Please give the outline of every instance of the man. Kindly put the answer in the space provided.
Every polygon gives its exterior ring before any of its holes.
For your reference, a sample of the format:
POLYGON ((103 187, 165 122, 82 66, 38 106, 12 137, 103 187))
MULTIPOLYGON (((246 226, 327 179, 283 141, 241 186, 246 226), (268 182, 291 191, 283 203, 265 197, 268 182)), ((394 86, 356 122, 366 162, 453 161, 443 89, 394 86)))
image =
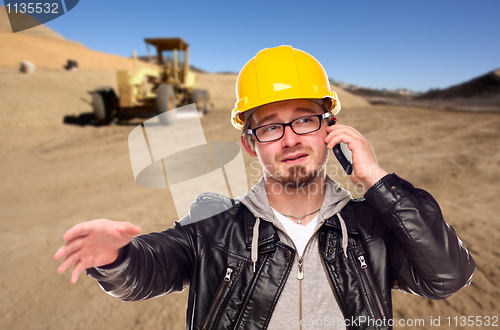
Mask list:
POLYGON ((68 242, 56 252, 55 258, 68 256, 58 269, 60 273, 75 262, 71 281, 75 283, 80 272, 86 269, 108 293, 125 300, 139 300, 182 290, 189 285, 186 329, 312 329, 324 326, 340 329, 387 329, 392 327, 391 288, 397 287, 401 290, 433 299, 446 298, 469 284, 476 264, 451 227, 446 224, 436 201, 426 192, 416 188, 394 174, 389 174, 378 165, 372 144, 353 128, 335 123, 335 114, 341 109, 337 95, 331 91, 326 73, 320 63, 311 55, 288 46, 262 50, 244 66, 239 75, 236 88, 237 101, 232 113, 232 125, 242 130, 242 144, 249 155, 257 157, 265 170, 262 180, 241 198, 232 200, 213 194, 202 194, 192 206, 188 215, 167 231, 138 236, 140 229, 134 225, 101 219, 76 225, 62 237, 68 242), (326 175, 325 168, 329 150, 342 141, 352 151, 353 169, 351 180, 367 189, 364 199, 354 199, 326 175), (220 213, 207 219, 202 216, 210 209, 210 214, 220 213))

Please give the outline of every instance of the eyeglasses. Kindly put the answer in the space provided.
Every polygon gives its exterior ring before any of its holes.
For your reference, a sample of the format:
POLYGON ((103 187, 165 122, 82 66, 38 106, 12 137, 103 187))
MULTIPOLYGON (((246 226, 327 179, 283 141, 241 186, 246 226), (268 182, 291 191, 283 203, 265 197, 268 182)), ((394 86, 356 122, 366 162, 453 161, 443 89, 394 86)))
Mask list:
POLYGON ((288 123, 276 123, 265 125, 252 129, 248 129, 247 133, 255 136, 258 141, 262 143, 275 141, 280 139, 284 136, 285 128, 289 125, 295 134, 300 135, 308 134, 316 131, 320 129, 322 120, 331 117, 331 113, 328 112, 323 114, 306 116, 298 118, 288 123))

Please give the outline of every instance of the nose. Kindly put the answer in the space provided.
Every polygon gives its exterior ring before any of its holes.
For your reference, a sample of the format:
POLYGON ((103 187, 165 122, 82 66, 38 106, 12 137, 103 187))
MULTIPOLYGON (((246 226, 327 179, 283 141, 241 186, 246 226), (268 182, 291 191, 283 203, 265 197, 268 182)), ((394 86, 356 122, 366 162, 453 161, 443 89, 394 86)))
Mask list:
POLYGON ((300 136, 296 134, 295 133, 290 126, 286 126, 285 129, 284 134, 281 140, 282 144, 282 147, 287 148, 285 147, 289 147, 291 148, 295 146, 300 143, 300 136))

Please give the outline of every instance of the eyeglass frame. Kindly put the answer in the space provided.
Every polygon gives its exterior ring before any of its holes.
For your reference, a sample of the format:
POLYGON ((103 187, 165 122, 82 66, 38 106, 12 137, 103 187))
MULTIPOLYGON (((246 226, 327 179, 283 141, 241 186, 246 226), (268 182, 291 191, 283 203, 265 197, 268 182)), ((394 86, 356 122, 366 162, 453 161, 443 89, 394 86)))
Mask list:
POLYGON ((328 110, 328 112, 318 115, 312 115, 300 117, 293 120, 287 123, 273 123, 260 126, 253 129, 247 129, 246 133, 250 135, 252 135, 261 143, 266 143, 276 141, 281 139, 284 135, 287 126, 289 126, 293 132, 297 135, 303 135, 312 133, 317 131, 321 128, 321 124, 323 119, 332 118, 332 114, 328 110), (312 131, 305 133, 296 133, 291 124, 296 121, 303 118, 307 118, 308 117, 318 117, 319 121, 319 127, 316 129, 312 131), (259 129, 266 126, 270 126, 271 125, 280 125, 283 127, 282 134, 279 138, 267 141, 262 141, 258 138, 256 133, 257 129, 259 129))

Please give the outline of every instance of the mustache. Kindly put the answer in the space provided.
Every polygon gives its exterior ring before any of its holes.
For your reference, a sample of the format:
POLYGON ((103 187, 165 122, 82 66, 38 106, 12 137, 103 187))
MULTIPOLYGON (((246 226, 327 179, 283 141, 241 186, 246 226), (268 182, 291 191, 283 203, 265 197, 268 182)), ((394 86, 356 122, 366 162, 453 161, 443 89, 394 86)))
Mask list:
POLYGON ((276 154, 275 159, 276 162, 279 163, 284 159, 291 155, 295 154, 296 153, 306 153, 309 155, 313 153, 312 147, 308 146, 297 146, 292 149, 284 151, 284 152, 276 154))

